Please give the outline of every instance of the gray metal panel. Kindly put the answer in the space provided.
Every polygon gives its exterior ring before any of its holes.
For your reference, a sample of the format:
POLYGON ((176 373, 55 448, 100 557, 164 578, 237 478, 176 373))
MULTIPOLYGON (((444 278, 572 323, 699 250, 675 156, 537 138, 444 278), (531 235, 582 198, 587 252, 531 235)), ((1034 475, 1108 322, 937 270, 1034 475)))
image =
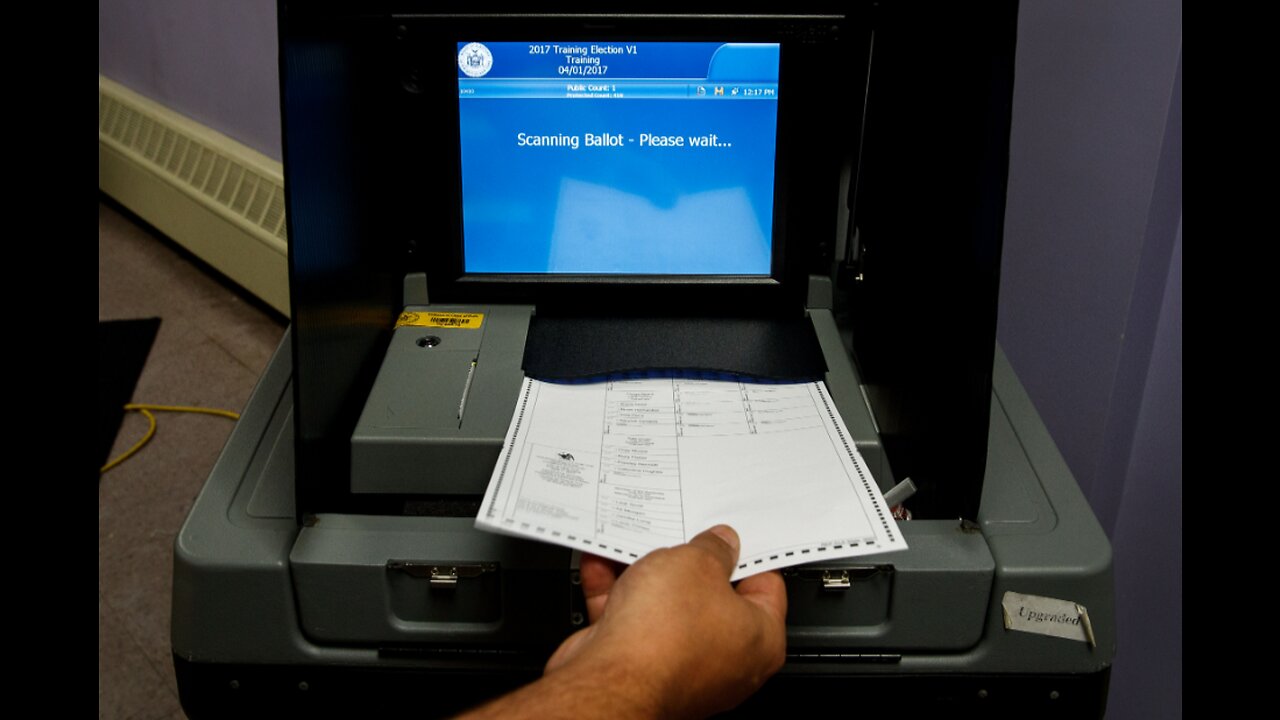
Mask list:
POLYGON ((294 481, 295 471, 293 444, 293 416, 291 406, 281 412, 283 416, 282 429, 275 437, 275 441, 271 444, 268 459, 262 472, 263 477, 282 478, 277 482, 255 482, 246 511, 247 515, 258 518, 293 519, 296 515, 296 501, 294 481))
POLYGON ((288 331, 258 384, 175 541, 171 637, 173 652, 184 659, 201 662, 288 663, 308 657, 309 651, 299 634, 286 558, 298 532, 294 518, 254 518, 245 513, 249 498, 262 481, 293 484, 291 479, 262 475, 267 466, 282 467, 269 462, 269 449, 281 445, 274 441, 286 434, 292 438, 292 424, 284 422, 292 405, 290 347, 291 339, 288 331))
POLYGON ((407 327, 396 328, 382 365, 352 437, 352 491, 361 493, 483 494, 502 445, 523 378, 521 364, 532 306, 409 306, 407 311, 484 313, 483 324, 477 329, 407 327), (419 340, 428 336, 439 339, 437 345, 422 345, 419 340), (466 393, 462 416, 458 417, 466 393))
MULTIPOLYGON (((1002 669, 1017 670, 1032 658, 1058 672, 1092 672, 1109 666, 1115 654, 1115 626, 1111 547, 1107 538, 1065 462, 1001 349, 997 347, 993 374, 994 392, 993 418, 1000 417, 1010 430, 1018 445, 996 446, 996 442, 1007 435, 992 433, 992 454, 1027 465, 1024 473, 992 483, 994 493, 1007 494, 1018 481, 1029 496, 1048 503, 1051 515, 1025 516, 1025 522, 1010 522, 1010 517, 986 518, 985 513, 978 516, 996 561, 1005 571, 997 575, 989 624, 1001 629, 1001 655, 994 659, 1002 669), (1006 591, 1043 595, 1075 602, 1087 608, 1097 643, 1096 648, 1051 637, 1003 631, 999 600, 1006 591)), ((988 491, 984 488, 984 506, 988 491)))

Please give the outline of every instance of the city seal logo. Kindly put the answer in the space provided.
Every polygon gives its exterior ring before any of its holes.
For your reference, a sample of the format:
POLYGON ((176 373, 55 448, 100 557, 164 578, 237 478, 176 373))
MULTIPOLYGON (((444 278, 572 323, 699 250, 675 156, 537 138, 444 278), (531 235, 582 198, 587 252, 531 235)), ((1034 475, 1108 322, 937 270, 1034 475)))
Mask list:
POLYGON ((458 64, 461 71, 469 77, 482 77, 489 72, 493 64, 493 57, 491 52, 484 44, 472 42, 464 46, 458 54, 458 64))

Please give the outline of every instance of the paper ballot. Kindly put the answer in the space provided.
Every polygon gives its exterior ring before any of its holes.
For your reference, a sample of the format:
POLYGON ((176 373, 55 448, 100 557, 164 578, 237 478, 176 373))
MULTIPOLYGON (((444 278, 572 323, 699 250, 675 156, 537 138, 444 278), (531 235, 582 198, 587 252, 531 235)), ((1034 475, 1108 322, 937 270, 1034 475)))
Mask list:
POLYGON ((476 523, 477 528, 545 541, 632 563, 653 549, 679 544, 717 524, 726 523, 737 529, 742 545, 734 580, 765 571, 809 562, 906 549, 905 543, 823 383, 770 384, 670 377, 559 385, 525 378, 503 449, 491 479, 476 523))

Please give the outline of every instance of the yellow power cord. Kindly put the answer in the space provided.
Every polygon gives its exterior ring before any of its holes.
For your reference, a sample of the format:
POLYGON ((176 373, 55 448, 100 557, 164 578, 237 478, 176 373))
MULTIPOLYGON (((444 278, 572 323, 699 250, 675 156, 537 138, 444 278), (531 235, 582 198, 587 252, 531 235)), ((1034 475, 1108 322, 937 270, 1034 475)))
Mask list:
POLYGON ((228 410, 190 406, 174 406, 147 404, 131 404, 124 405, 124 410, 139 412, 149 421, 149 428, 142 438, 125 452, 101 467, 100 474, 104 474, 125 461, 142 449, 154 437, 157 427, 157 421, 152 412, 181 412, 214 415, 238 421, 240 414, 228 410))

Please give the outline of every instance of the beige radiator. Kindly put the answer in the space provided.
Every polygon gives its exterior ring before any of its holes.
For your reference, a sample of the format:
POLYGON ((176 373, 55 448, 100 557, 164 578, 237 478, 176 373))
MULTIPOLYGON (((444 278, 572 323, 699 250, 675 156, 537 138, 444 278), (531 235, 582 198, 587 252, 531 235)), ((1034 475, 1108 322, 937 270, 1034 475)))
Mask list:
POLYGON ((182 246, 273 307, 288 315, 287 241, 281 164, 215 131, 201 125, 100 75, 99 80, 99 188, 182 246))

